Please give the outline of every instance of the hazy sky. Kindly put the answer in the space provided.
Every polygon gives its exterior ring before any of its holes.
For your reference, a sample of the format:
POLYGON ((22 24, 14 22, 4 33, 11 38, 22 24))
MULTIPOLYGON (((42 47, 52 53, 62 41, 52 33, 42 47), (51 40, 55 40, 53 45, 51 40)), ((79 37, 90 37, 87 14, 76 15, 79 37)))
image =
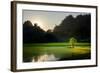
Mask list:
POLYGON ((53 12, 49 11, 41 11, 27 10, 23 10, 23 18, 22 22, 24 23, 25 21, 30 20, 34 26, 34 23, 37 23, 38 25, 39 26, 46 31, 49 29, 53 29, 56 25, 59 25, 64 18, 69 15, 73 15, 73 17, 77 17, 76 16, 81 14, 82 15, 86 14, 87 13, 83 13, 69 12, 55 12, 51 11, 53 12))

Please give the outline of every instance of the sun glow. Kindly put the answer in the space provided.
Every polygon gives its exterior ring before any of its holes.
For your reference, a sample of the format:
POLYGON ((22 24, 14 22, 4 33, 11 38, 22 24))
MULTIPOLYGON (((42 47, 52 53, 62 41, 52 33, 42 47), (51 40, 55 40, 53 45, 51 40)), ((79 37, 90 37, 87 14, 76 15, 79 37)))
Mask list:
POLYGON ((33 23, 32 21, 33 25, 36 23, 38 26, 42 27, 43 26, 42 22, 38 21, 34 21, 33 23))
POLYGON ((31 21, 34 27, 34 24, 38 24, 36 25, 38 26, 44 30, 45 31, 49 30, 48 29, 45 25, 45 23, 41 20, 31 20, 31 21))
POLYGON ((38 20, 34 20, 33 22, 32 20, 33 27, 36 22, 37 25, 38 26, 43 29, 45 30, 44 27, 44 25, 42 21, 38 20))

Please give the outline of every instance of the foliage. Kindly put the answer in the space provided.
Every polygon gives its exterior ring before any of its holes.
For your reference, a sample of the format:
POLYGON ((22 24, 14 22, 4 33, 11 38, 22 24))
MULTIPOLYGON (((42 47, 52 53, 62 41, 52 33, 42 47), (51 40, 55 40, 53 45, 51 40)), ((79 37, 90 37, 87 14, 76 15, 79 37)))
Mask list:
POLYGON ((61 38, 59 39, 66 40, 70 39, 71 36, 72 38, 72 36, 78 39, 78 41, 82 42, 83 39, 85 43, 86 42, 90 42, 91 30, 91 15, 89 14, 85 14, 87 15, 79 15, 75 17, 74 17, 71 15, 67 16, 61 21, 60 25, 59 25, 55 27, 53 33, 54 31, 54 35, 55 34, 59 37, 61 38))
POLYGON ((75 47, 75 43, 78 41, 73 37, 71 37, 69 41, 71 48, 74 48, 75 47))
POLYGON ((61 22, 61 23, 54 27, 54 30, 49 29, 46 31, 45 31, 36 23, 33 25, 31 21, 28 20, 24 22, 23 27, 23 43, 42 43, 57 42, 67 42, 65 41, 70 39, 70 37, 74 36, 72 37, 78 38, 76 39, 80 42, 90 42, 91 38, 91 15, 89 14, 85 14, 87 15, 79 15, 76 17, 71 16, 73 15, 66 16, 61 22))

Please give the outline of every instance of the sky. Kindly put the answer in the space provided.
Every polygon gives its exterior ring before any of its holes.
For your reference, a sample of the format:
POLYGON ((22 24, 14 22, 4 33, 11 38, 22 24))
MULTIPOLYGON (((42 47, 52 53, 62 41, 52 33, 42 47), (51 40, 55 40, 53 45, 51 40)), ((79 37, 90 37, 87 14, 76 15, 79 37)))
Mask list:
POLYGON ((84 15, 87 13, 75 12, 61 12, 47 11, 43 11, 29 10, 23 10, 23 14, 22 18, 23 16, 22 21, 23 23, 28 20, 30 20, 34 26, 34 23, 37 23, 39 27, 40 26, 43 30, 47 31, 49 29, 53 30, 55 26, 60 24, 62 20, 64 20, 65 17, 71 15, 74 17, 76 17, 78 15, 84 15))

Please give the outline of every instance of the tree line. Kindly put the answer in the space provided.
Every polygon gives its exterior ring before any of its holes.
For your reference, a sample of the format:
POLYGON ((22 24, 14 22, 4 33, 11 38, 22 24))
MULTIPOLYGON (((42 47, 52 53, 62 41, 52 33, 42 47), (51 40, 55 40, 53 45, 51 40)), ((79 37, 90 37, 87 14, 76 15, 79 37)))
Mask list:
POLYGON ((24 22, 23 27, 23 42, 26 43, 41 43, 56 42, 67 42, 65 41, 69 40, 70 37, 75 37, 78 41, 85 42, 90 42, 91 38, 91 15, 89 14, 85 14, 87 15, 79 15, 76 17, 74 17, 71 15, 65 17, 58 26, 55 26, 55 28, 53 30, 49 29, 46 31, 45 31, 36 23, 33 25, 31 21, 28 20, 24 22))

